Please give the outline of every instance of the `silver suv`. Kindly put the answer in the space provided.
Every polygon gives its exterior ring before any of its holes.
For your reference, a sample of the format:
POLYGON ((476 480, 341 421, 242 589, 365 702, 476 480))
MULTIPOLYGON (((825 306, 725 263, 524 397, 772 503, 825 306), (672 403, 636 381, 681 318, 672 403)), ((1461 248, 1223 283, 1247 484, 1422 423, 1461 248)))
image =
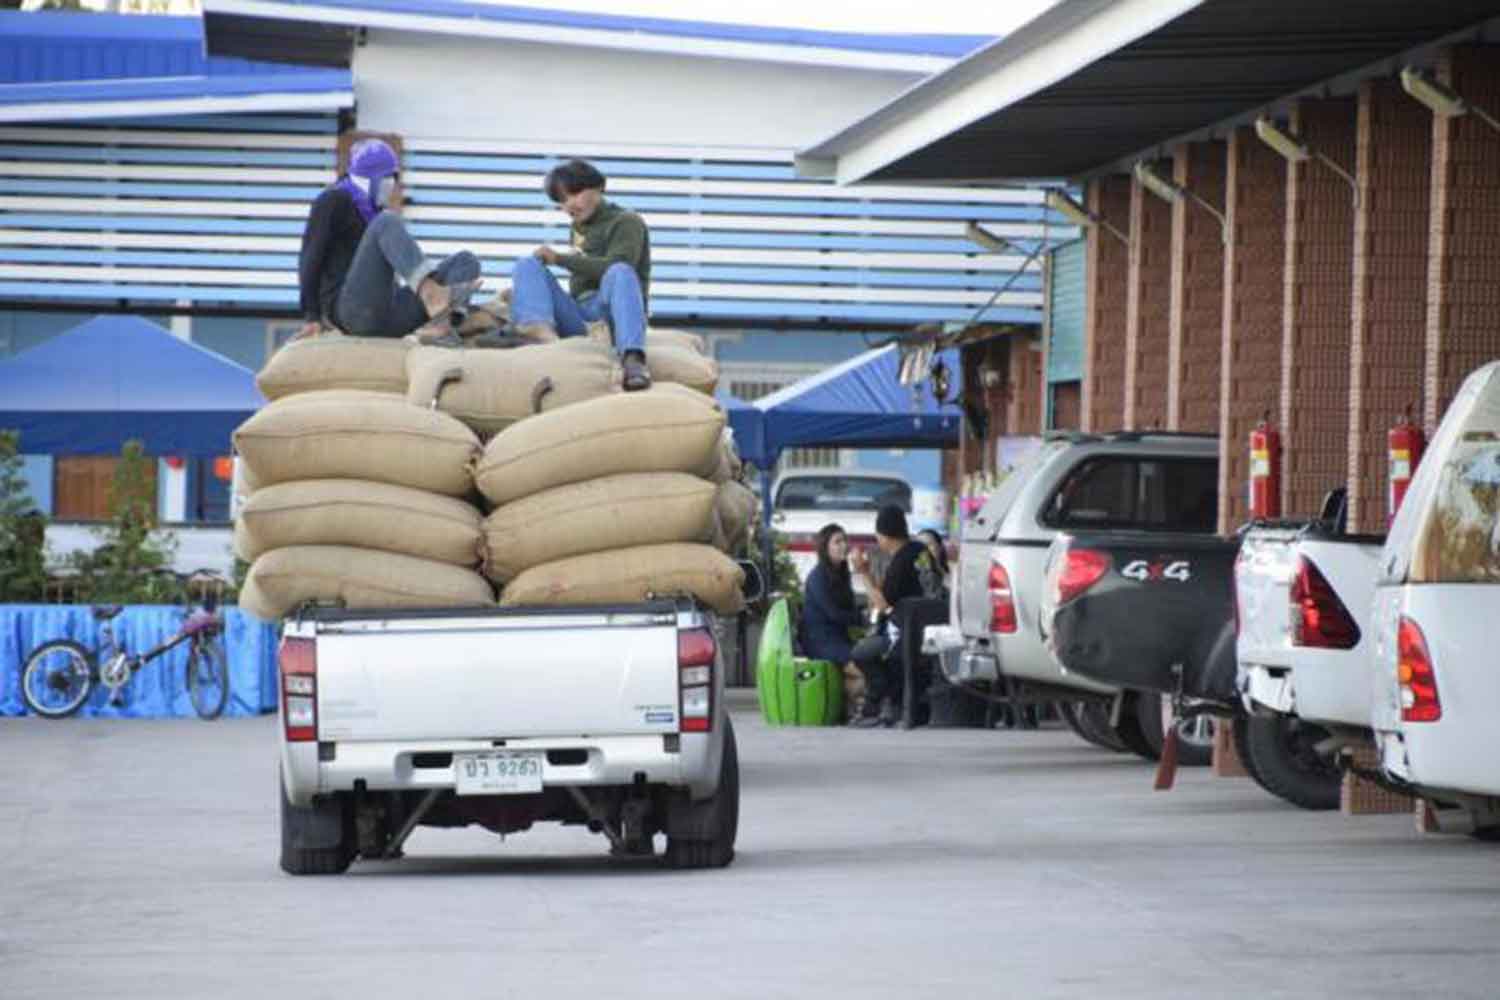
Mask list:
POLYGON ((1214 436, 1149 432, 1049 435, 1036 454, 1011 473, 964 528, 949 628, 936 638, 945 675, 953 682, 1008 680, 1011 695, 1065 699, 1083 694, 1113 694, 1113 689, 1064 671, 1045 649, 1039 628, 1038 613, 1050 543, 1058 530, 1160 530, 1213 532, 1217 514, 1218 443, 1214 436))

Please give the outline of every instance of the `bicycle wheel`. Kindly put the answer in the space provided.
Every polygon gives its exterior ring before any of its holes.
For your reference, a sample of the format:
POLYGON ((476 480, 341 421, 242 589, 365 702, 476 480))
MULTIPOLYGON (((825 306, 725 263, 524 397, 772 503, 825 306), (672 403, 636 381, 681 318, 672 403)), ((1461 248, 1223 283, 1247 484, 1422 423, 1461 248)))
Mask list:
POLYGON ((206 720, 217 718, 222 712, 227 702, 229 691, 229 680, 226 658, 219 637, 206 637, 200 642, 194 642, 190 648, 187 665, 186 684, 190 699, 198 716, 206 720))
POLYGON ((22 670, 21 693, 27 708, 36 715, 51 718, 62 718, 76 713, 89 697, 96 679, 90 654, 81 644, 70 640, 54 640, 39 645, 27 657, 22 670))

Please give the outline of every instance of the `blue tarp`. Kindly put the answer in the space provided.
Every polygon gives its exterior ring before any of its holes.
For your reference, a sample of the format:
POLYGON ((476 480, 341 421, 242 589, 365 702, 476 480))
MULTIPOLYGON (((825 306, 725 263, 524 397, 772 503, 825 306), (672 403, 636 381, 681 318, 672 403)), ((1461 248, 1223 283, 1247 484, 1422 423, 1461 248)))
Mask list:
POLYGON ((101 316, 0 362, 0 428, 20 430, 22 451, 32 454, 118 454, 125 440, 141 439, 148 455, 229 455, 231 432, 264 403, 251 371, 210 351, 180 339, 155 324, 134 316, 101 316))
MULTIPOLYGON (((933 395, 929 378, 909 387, 899 383, 901 356, 895 344, 867 352, 756 401, 754 405, 763 414, 762 443, 764 461, 754 463, 765 469, 787 448, 804 447, 885 448, 944 448, 957 446, 962 410, 953 403, 939 404, 933 395)), ((961 370, 957 351, 950 349, 937 356, 956 380, 961 370)))
MULTIPOLYGON (((90 649, 98 648, 99 632, 87 605, 0 605, 0 716, 23 715, 26 711, 20 693, 20 672, 25 655, 38 644, 56 638, 74 639, 90 649)), ((223 638, 230 674, 230 696, 224 715, 245 716, 274 711, 277 706, 277 627, 244 614, 236 607, 224 608, 226 626, 223 638)), ((98 686, 79 715, 103 717, 190 717, 196 715, 186 693, 185 680, 188 645, 184 644, 144 666, 124 688, 125 703, 117 708, 107 703, 107 690, 98 686)), ((175 606, 141 605, 128 607, 112 622, 116 638, 132 653, 146 652, 178 631, 185 609, 175 606)))

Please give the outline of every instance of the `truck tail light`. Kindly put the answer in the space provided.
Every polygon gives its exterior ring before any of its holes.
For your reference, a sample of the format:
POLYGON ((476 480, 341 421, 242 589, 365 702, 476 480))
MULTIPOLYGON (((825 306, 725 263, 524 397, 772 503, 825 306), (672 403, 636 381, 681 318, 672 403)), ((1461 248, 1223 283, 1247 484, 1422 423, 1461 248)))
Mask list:
POLYGON ((1065 553, 1063 565, 1056 577, 1055 606, 1060 607, 1082 594, 1099 581, 1108 571, 1112 565, 1110 556, 1102 551, 1083 548, 1068 548, 1065 553))
POLYGON ((1290 592, 1291 640, 1293 646, 1335 649, 1351 649, 1360 642, 1360 630, 1344 604, 1315 564, 1304 556, 1299 561, 1290 592))
POLYGON ((286 741, 291 742, 305 742, 317 740, 316 694, 316 645, 313 639, 286 637, 280 644, 278 659, 281 678, 283 719, 286 741))
POLYGON ((709 732, 712 725, 712 710, 713 673, 717 652, 717 645, 712 633, 706 629, 686 629, 678 632, 678 660, 680 683, 680 727, 682 732, 709 732))
POLYGON ((1418 625, 1403 615, 1399 621, 1397 637, 1398 657, 1398 672, 1402 709, 1402 720, 1408 722, 1434 722, 1441 719, 1441 706, 1434 669, 1424 634, 1418 625))
POLYGON ((988 584, 991 614, 989 629, 992 633, 1015 633, 1018 629, 1018 619, 1008 572, 999 562, 992 562, 989 569, 988 584))

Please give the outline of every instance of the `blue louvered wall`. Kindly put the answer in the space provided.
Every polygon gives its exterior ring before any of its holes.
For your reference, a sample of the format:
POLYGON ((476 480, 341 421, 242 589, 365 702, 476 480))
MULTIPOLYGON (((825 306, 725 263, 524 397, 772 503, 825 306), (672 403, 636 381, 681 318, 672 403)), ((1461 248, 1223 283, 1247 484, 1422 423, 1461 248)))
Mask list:
MULTIPOLYGON (((125 309, 185 302, 195 306, 291 313, 296 303, 296 257, 307 204, 333 176, 337 124, 333 115, 245 115, 111 123, 0 128, 0 303, 79 303, 125 309)), ((788 156, 777 154, 631 150, 586 152, 609 178, 609 197, 644 214, 653 231, 652 317, 659 322, 858 326, 970 320, 1022 263, 1022 255, 984 253, 963 237, 970 219, 1028 249, 1077 235, 1043 208, 1036 190, 846 189, 797 177, 788 156)), ((492 288, 506 281, 510 261, 543 243, 566 244, 565 218, 540 192, 540 176, 561 156, 579 152, 411 140, 404 161, 413 230, 429 252, 440 254, 467 247, 481 255, 492 288)), ((1041 272, 1034 264, 979 318, 991 322, 1041 322, 1041 272)))

